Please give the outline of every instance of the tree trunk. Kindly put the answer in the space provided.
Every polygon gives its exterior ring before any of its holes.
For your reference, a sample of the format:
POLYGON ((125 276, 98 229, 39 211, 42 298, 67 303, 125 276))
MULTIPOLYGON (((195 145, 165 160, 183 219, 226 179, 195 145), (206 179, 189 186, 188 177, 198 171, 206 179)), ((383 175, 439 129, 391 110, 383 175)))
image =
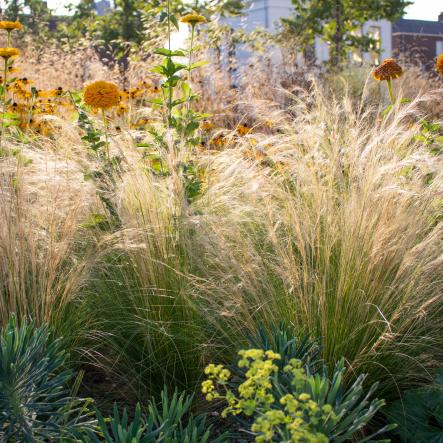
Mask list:
POLYGON ((339 67, 341 65, 343 56, 343 7, 342 0, 335 0, 334 17, 336 23, 336 27, 334 36, 333 41, 334 39, 334 48, 333 52, 332 61, 335 67, 339 67))

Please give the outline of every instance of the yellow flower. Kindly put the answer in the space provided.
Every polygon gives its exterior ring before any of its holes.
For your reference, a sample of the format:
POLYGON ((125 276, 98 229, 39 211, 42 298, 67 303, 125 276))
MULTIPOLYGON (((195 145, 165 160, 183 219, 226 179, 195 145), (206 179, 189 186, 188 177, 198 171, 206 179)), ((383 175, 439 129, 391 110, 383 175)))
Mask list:
POLYGON ((129 98, 129 90, 128 92, 125 88, 125 90, 121 90, 119 93, 121 102, 122 101, 125 100, 129 98))
POLYGON ((0 48, 0 57, 3 57, 4 59, 8 59, 11 57, 18 56, 20 53, 18 49, 14 48, 0 48))
POLYGON ((53 91, 47 90, 49 91, 39 90, 37 92, 37 97, 40 98, 44 98, 53 97, 52 92, 53 91))
POLYGON ((436 69, 439 74, 443 76, 443 53, 437 57, 436 65, 436 69))
POLYGON ((242 136, 247 134, 251 131, 251 127, 250 129, 247 124, 238 124, 236 129, 237 129, 238 134, 242 136))
POLYGON ((193 13, 189 13, 180 18, 180 22, 191 25, 193 27, 197 25, 199 23, 203 23, 207 20, 201 15, 193 13))
POLYGON ((27 77, 25 77, 18 79, 17 82, 18 85, 25 86, 30 85, 34 83, 33 81, 28 79, 27 77))
POLYGON ((136 121, 134 126, 137 127, 143 126, 149 123, 148 119, 143 117, 141 118, 140 118, 136 121))
POLYGON ((226 138, 221 135, 219 135, 217 136, 211 140, 211 145, 212 145, 217 148, 219 148, 223 147, 226 143, 226 138))
POLYGON ((86 86, 84 93, 84 102, 88 105, 94 108, 106 109, 110 108, 119 104, 120 100, 120 92, 117 86, 113 83, 105 81, 96 81, 86 86))
POLYGON ((27 112, 28 110, 28 109, 24 104, 20 104, 16 102, 13 103, 13 104, 9 106, 8 111, 14 113, 23 114, 27 112))
POLYGON ((137 86, 142 89, 149 90, 151 86, 151 83, 147 81, 142 81, 144 82, 140 82, 137 86))
POLYGON ((19 30, 23 28, 22 24, 17 21, 0 21, 0 29, 3 29, 9 31, 16 30, 14 29, 19 30))
POLYGON ((8 73, 15 73, 19 72, 19 68, 16 68, 12 66, 9 66, 8 69, 8 73))
POLYGON ((144 94, 144 90, 139 88, 132 88, 129 92, 131 98, 136 98, 142 96, 144 94))
POLYGON ((128 108, 125 104, 121 103, 117 108, 117 115, 120 116, 124 115, 127 112, 128 108))
POLYGON ((156 86, 149 88, 148 92, 153 94, 157 94, 161 91, 160 87, 156 86))
POLYGON ((202 130, 207 131, 212 130, 210 129, 214 128, 214 124, 213 123, 208 121, 203 121, 200 126, 202 130))
POLYGON ((386 81, 391 80, 397 78, 401 76, 403 72, 401 66, 397 63, 395 59, 389 58, 383 61, 377 68, 375 68, 372 74, 375 79, 379 81, 386 81))
POLYGON ((54 98, 59 97, 63 92, 63 90, 60 86, 59 88, 50 90, 38 90, 37 96, 43 98, 54 98))

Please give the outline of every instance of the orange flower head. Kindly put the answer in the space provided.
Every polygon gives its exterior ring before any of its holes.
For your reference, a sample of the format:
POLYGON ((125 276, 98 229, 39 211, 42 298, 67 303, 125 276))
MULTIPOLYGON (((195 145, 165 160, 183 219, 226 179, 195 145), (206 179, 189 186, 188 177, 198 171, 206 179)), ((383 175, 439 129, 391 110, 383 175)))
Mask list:
POLYGON ((401 67, 395 59, 389 58, 383 61, 378 67, 373 70, 372 74, 374 78, 378 81, 386 81, 394 79, 399 77, 402 75, 403 71, 401 67))
POLYGON ((439 74, 443 76, 443 53, 437 57, 436 65, 436 69, 439 74))
POLYGON ((26 77, 24 77, 17 80, 16 83, 18 87, 22 87, 32 85, 34 82, 26 77))
POLYGON ((134 88, 130 89, 129 94, 132 99, 134 99, 143 95, 144 94, 144 90, 140 88, 136 87, 138 88, 134 88))
POLYGON ((0 57, 5 58, 3 59, 8 59, 11 57, 19 56, 20 53, 18 49, 14 48, 0 48, 0 57))
POLYGON ((204 23, 206 20, 204 16, 194 13, 189 13, 180 18, 180 22, 187 24, 188 24, 193 27, 200 23, 204 23))
POLYGON ((160 93, 161 90, 160 87, 156 86, 149 88, 149 91, 147 91, 153 94, 157 94, 160 93))
POLYGON ((93 108, 106 109, 113 107, 119 104, 120 100, 120 92, 117 86, 113 83, 105 81, 96 81, 86 86, 83 99, 85 103, 93 108))
POLYGON ((215 125, 212 122, 208 121, 203 121, 200 126, 202 130, 207 131, 209 131, 214 128, 215 125))
POLYGON ((10 32, 10 31, 15 30, 21 30, 23 27, 23 25, 17 21, 0 21, 0 29, 3 29, 10 32))
POLYGON ((243 136, 251 132, 251 128, 246 124, 238 124, 236 129, 238 134, 242 136, 243 136))
POLYGON ((117 115, 120 116, 124 115, 127 112, 128 108, 124 103, 120 103, 117 108, 117 115))

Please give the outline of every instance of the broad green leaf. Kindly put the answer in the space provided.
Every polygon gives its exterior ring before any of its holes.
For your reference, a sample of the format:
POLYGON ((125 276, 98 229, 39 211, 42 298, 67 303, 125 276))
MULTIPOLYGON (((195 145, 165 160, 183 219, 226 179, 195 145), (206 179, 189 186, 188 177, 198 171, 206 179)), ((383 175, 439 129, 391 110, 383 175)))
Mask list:
POLYGON ((189 69, 192 70, 209 64, 209 62, 207 61, 202 60, 197 62, 196 62, 191 65, 189 69))
POLYGON ((173 24, 177 30, 177 31, 181 30, 179 28, 179 24, 175 15, 170 15, 170 19, 173 24))
POLYGON ((173 56, 185 56, 184 52, 180 50, 175 50, 173 51, 166 48, 161 48, 157 49, 153 52, 156 54, 172 57, 173 56))

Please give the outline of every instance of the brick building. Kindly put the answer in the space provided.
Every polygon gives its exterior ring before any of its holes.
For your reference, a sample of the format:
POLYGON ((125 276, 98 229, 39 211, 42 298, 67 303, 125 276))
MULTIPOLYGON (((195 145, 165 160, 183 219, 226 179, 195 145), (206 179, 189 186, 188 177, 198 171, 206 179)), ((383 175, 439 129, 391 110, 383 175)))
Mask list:
POLYGON ((436 21, 431 21, 402 19, 392 25, 392 51, 394 56, 405 56, 413 62, 425 66, 429 68, 434 65, 435 57, 443 52, 443 13, 441 13, 436 21))

